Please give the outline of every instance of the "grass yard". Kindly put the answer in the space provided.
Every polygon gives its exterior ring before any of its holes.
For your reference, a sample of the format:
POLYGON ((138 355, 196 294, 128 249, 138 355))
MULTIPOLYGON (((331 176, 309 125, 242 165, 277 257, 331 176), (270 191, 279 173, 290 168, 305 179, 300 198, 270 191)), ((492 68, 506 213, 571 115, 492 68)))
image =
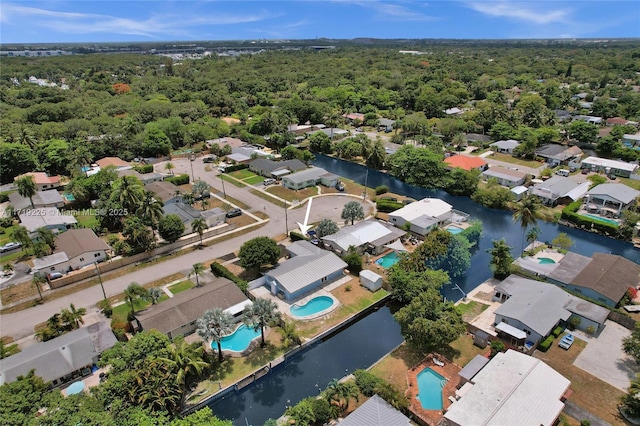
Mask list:
POLYGON ((629 178, 624 178, 618 177, 617 181, 634 189, 639 190, 640 190, 640 180, 633 180, 629 178))
POLYGON ((612 424, 625 424, 617 412, 617 405, 624 392, 614 387, 581 369, 573 365, 575 359, 585 347, 587 343, 576 338, 571 348, 566 351, 558 346, 556 341, 546 353, 535 351, 534 356, 540 359, 571 381, 571 388, 573 393, 569 399, 576 404, 612 424))
POLYGON ((285 199, 289 201, 297 200, 301 201, 312 196, 318 195, 318 190, 315 186, 302 189, 297 191, 289 189, 281 185, 276 185, 278 186, 273 186, 267 189, 267 192, 271 193, 281 198, 285 199))
MULTIPOLYGON (((124 303, 114 307, 113 310, 112 318, 123 322, 127 322, 127 316, 131 309, 130 303, 124 303)), ((138 299, 134 301, 135 312, 137 312, 141 310, 146 308, 152 304, 150 300, 144 300, 138 299)), ((159 299, 157 303, 161 303, 169 298, 164 292, 159 299)))
POLYGON ((230 183, 235 186, 241 188, 246 186, 243 182, 233 178, 226 175, 219 175, 220 178, 226 182, 230 183))
POLYGON ((27 253, 23 250, 13 250, 15 251, 10 251, 1 255, 0 256, 0 265, 4 265, 4 264, 12 262, 23 257, 27 257, 27 253))
POLYGON ((255 189, 250 191, 250 193, 271 203, 283 208, 285 207, 285 203, 269 195, 262 191, 256 190, 255 189))
POLYGON ((463 321, 468 323, 488 308, 488 305, 480 303, 476 301, 471 301, 467 303, 461 303, 456 305, 456 309, 461 313, 463 321))
POLYGON ((93 228, 98 226, 99 222, 95 213, 95 210, 92 209, 88 214, 84 213, 85 214, 78 214, 74 216, 80 226, 87 228, 93 228))
POLYGON ((543 163, 539 161, 532 160, 528 160, 514 157, 509 154, 495 153, 489 157, 491 159, 505 162, 524 166, 534 168, 540 167, 543 163))
POLYGON ((168 287, 169 291, 175 295, 176 294, 194 287, 194 285, 190 280, 186 280, 173 285, 172 285, 168 287))
POLYGON ((264 177, 257 175, 255 175, 248 178, 244 179, 244 183, 245 181, 247 184, 254 185, 262 182, 266 179, 264 177))
POLYGON ((257 176, 253 172, 248 169, 243 169, 241 170, 237 170, 227 174, 239 180, 244 180, 253 176, 257 176))

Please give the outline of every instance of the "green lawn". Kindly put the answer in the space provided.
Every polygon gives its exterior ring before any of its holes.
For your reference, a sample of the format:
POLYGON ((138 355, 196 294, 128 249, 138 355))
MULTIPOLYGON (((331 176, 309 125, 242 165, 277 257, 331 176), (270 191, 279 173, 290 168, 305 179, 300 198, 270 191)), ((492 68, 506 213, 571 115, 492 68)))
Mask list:
POLYGON ((230 183, 233 185, 241 188, 246 186, 245 184, 237 180, 225 175, 220 175, 220 178, 225 181, 230 183))
MULTIPOLYGON (((112 318, 117 319, 123 322, 127 322, 127 316, 131 309, 130 304, 128 303, 124 303, 113 308, 112 318)), ((144 301, 140 299, 134 301, 135 311, 137 312, 151 305, 151 301, 144 301)), ((169 298, 165 293, 160 298, 158 302, 159 303, 163 302, 169 298)))
POLYGON ((0 234, 0 245, 3 245, 12 240, 10 236, 12 232, 18 225, 14 225, 4 229, 4 232, 0 234))
POLYGON ((254 195, 255 195, 269 202, 279 206, 283 208, 285 207, 285 203, 277 199, 272 197, 261 191, 257 190, 251 190, 250 192, 254 195))
POLYGON ((243 181, 251 185, 254 185, 263 181, 264 181, 265 178, 261 176, 257 175, 247 178, 243 181))
POLYGON ((7 252, 7 253, 0 255, 0 265, 4 265, 5 264, 13 261, 21 257, 26 255, 25 251, 20 250, 16 250, 16 251, 7 252))
POLYGON ((543 163, 538 161, 530 160, 523 159, 514 157, 508 154, 494 153, 496 154, 486 157, 491 159, 505 162, 524 166, 534 168, 540 167, 543 163))
POLYGON ((243 170, 239 170, 229 173, 229 175, 235 178, 240 180, 244 180, 253 176, 255 176, 255 174, 251 171, 247 169, 241 169, 243 170))
POLYGON ((80 226, 87 228, 93 228, 99 225, 99 222, 95 213, 95 210, 91 209, 88 213, 79 214, 74 216, 80 226))
POLYGON ((176 294, 194 287, 194 285, 190 280, 186 280, 173 285, 172 285, 168 287, 169 291, 175 295, 176 294))
POLYGON ((640 180, 633 180, 629 178, 620 178, 620 176, 617 180, 621 183, 630 187, 637 190, 640 190, 640 180))
POLYGON ((467 303, 461 303, 455 306, 458 311, 459 311, 462 316, 464 321, 470 321, 478 315, 488 308, 488 305, 480 303, 476 301, 471 301, 467 303))

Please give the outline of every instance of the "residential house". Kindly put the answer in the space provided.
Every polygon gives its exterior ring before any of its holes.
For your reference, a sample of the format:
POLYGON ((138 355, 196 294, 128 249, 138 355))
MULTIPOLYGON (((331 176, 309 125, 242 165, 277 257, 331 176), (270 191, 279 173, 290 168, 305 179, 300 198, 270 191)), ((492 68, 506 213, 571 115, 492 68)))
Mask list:
MULTIPOLYGON (((596 125, 600 125, 603 121, 602 117, 586 115, 577 115, 573 117, 574 120, 587 122, 588 123, 596 125)), ((579 104, 582 108, 589 109, 592 107, 592 102, 579 102, 579 104)))
POLYGON ((303 162, 297 159, 294 159, 282 161, 275 161, 268 159, 255 159, 249 163, 249 170, 255 173, 268 178, 280 179, 283 176, 303 170, 307 169, 307 165, 303 162))
POLYGON ((26 376, 31 370, 35 370, 35 374, 56 386, 69 382, 75 377, 84 376, 91 374, 92 366, 96 364, 102 352, 114 346, 117 342, 108 321, 101 321, 70 332, 48 341, 24 347, 21 352, 6 358, 0 363, 0 385, 14 381, 20 376, 26 376))
POLYGON ((310 135, 317 132, 322 132, 324 133, 332 139, 336 138, 340 138, 348 135, 351 133, 347 130, 338 128, 324 128, 316 131, 311 131, 311 132, 307 134, 310 135))
POLYGON ((626 294, 630 288, 637 288, 640 283, 640 265, 620 256, 602 253, 594 253, 590 259, 570 252, 562 260, 559 266, 547 275, 547 280, 569 291, 577 293, 611 307, 615 307, 626 294))
POLYGON ((487 143, 491 141, 491 137, 488 135, 481 134, 475 133, 466 133, 464 135, 467 142, 473 143, 475 142, 481 144, 487 143))
POLYGON ((180 193, 180 188, 172 183, 165 181, 159 181, 157 182, 152 182, 144 186, 144 190, 154 193, 155 198, 161 201, 165 205, 176 203, 182 201, 182 197, 180 193))
POLYGON ((359 407, 339 422, 339 426, 409 426, 413 424, 406 416, 396 409, 383 399, 375 394, 359 407))
POLYGON ((196 210, 195 208, 180 201, 163 206, 162 210, 165 216, 171 214, 177 215, 181 220, 185 226, 184 235, 192 233, 191 225, 194 220, 200 218, 204 218, 210 228, 225 222, 226 218, 226 212, 222 209, 218 207, 204 211, 196 210))
POLYGON ((463 111, 463 110, 457 107, 452 107, 454 108, 449 108, 443 111, 447 115, 460 115, 463 111))
POLYGON ((196 330, 196 320, 202 317, 207 310, 219 308, 233 316, 236 322, 240 321, 244 310, 252 303, 233 281, 223 277, 219 277, 200 286, 176 294, 171 298, 136 313, 135 316, 142 330, 150 330, 154 329, 166 335, 171 339, 181 335, 190 335, 196 330))
POLYGON ((513 154, 515 149, 520 145, 519 141, 511 139, 506 140, 501 140, 491 144, 490 145, 491 148, 498 153, 513 154))
POLYGON ((623 177, 628 177, 637 171, 639 165, 621 161, 601 158, 593 156, 590 156, 581 161, 581 169, 587 169, 593 172, 602 172, 608 175, 615 175, 623 177))
POLYGON ((527 173, 517 170, 503 167, 499 166, 493 166, 483 172, 482 175, 485 179, 496 179, 499 184, 511 188, 518 186, 523 185, 527 177, 527 173))
POLYGON ((223 223, 225 223, 226 219, 226 211, 219 207, 214 208, 210 209, 200 212, 200 216, 204 219, 208 226, 209 227, 214 227, 223 223))
POLYGON ((633 148, 639 146, 640 144, 640 132, 633 134, 624 134, 622 140, 623 145, 629 148, 633 148))
POLYGON ((271 156, 271 152, 268 152, 263 146, 259 145, 252 145, 246 144, 242 146, 232 148, 232 154, 228 155, 226 159, 236 161, 236 163, 241 164, 245 164, 256 158, 267 158, 271 156))
POLYGON ((588 211, 606 215, 608 214, 618 218, 622 211, 635 204, 640 192, 624 184, 610 183, 606 183, 595 186, 586 193, 585 206, 588 211))
POLYGON ((453 213, 453 209, 451 205, 440 199, 434 198, 424 198, 424 199, 408 204, 400 209, 393 212, 389 213, 389 222, 400 228, 404 228, 407 223, 410 223, 410 231, 423 236, 430 232, 433 228, 441 226, 451 221, 453 213))
POLYGON ((508 349, 505 353, 499 353, 486 364, 473 378, 473 384, 463 396, 449 407, 442 421, 442 426, 494 425, 523 425, 552 426, 557 424, 559 416, 563 411, 571 382, 539 359, 508 349))
POLYGON ((524 346, 525 341, 538 342, 550 334, 558 326, 566 326, 574 318, 580 319, 578 329, 585 330, 593 326, 594 333, 598 333, 608 316, 610 310, 579 298, 552 284, 533 280, 514 275, 510 275, 496 286, 492 300, 503 303, 495 311, 494 327, 499 336, 504 338, 516 346, 524 346))
POLYGON ((394 120, 384 118, 380 118, 379 120, 378 118, 378 131, 383 131, 387 133, 392 132, 394 128, 396 121, 394 120))
POLYGON ((621 117, 612 117, 606 119, 606 125, 610 127, 612 127, 618 125, 632 125, 637 126, 638 122, 628 120, 621 117))
POLYGON ((529 193, 534 196, 538 197, 544 205, 550 206, 554 206, 558 204, 567 204, 581 199, 588 190, 590 182, 579 183, 569 178, 556 175, 547 180, 536 184, 529 188, 529 193))
POLYGON ((50 176, 44 172, 29 172, 14 178, 14 181, 23 177, 31 176, 36 186, 36 191, 44 191, 54 189, 61 187, 61 181, 59 176, 50 176))
POLYGON ((482 355, 476 355, 473 359, 466 364, 458 374, 460 379, 457 387, 460 389, 467 383, 474 384, 473 379, 482 368, 489 362, 489 358, 482 355))
POLYGON ((37 230, 43 227, 51 230, 55 233, 61 233, 69 229, 77 223, 77 222, 74 216, 70 214, 62 212, 56 208, 52 207, 44 208, 32 210, 28 210, 21 212, 18 216, 22 225, 26 228, 32 238, 37 237, 37 230))
POLYGON ((118 169, 117 173, 119 177, 127 176, 131 176, 135 177, 144 185, 151 184, 149 183, 164 181, 165 175, 158 173, 146 173, 142 174, 132 169, 118 169))
POLYGON ((467 171, 476 170, 484 171, 487 167, 487 163, 483 158, 479 157, 475 157, 464 155, 452 155, 452 156, 445 158, 444 161, 450 169, 459 168, 467 171))
POLYGON ((346 119, 351 125, 361 124, 363 123, 365 119, 365 115, 362 113, 347 113, 349 114, 344 114, 342 117, 346 119))
POLYGON ((555 118, 556 116, 557 121, 561 123, 566 122, 571 120, 572 116, 570 112, 566 110, 554 110, 555 118))
POLYGON ((536 149, 535 152, 536 156, 542 157, 553 167, 563 164, 568 164, 571 162, 578 162, 583 154, 583 151, 579 147, 575 146, 570 147, 558 144, 547 144, 536 149))
POLYGON ((282 183, 284 187, 295 190, 304 189, 304 188, 321 184, 328 187, 333 187, 339 182, 339 176, 328 172, 325 169, 317 167, 313 167, 294 173, 282 177, 282 183))
POLYGON ((66 273, 107 259, 107 254, 111 249, 103 240, 96 236, 92 230, 87 228, 82 228, 78 229, 71 229, 55 237, 55 251, 50 255, 39 258, 33 260, 34 267, 33 268, 34 272, 40 272, 49 274, 52 272, 66 273))
POLYGON ((32 208, 31 200, 33 202, 33 208, 37 209, 44 208, 62 208, 65 204, 64 200, 58 191, 54 190, 47 190, 45 191, 39 190, 30 198, 21 196, 17 191, 9 193, 9 200, 11 205, 14 209, 15 212, 32 208))
POLYGON ((517 186, 513 188, 512 187, 511 191, 515 196, 515 201, 520 201, 528 192, 528 188, 525 186, 517 186))
POLYGON ((282 295, 285 300, 294 300, 323 285, 328 284, 344 276, 344 269, 348 266, 342 259, 331 252, 321 249, 305 240, 293 242, 287 249, 291 257, 265 273, 265 284, 273 295, 282 295))
POLYGON ((105 157, 94 162, 102 169, 109 167, 114 167, 118 170, 132 169, 132 165, 130 163, 123 160, 118 157, 105 157))
POLYGON ((376 220, 367 220, 359 223, 341 228, 337 233, 327 235, 322 238, 322 242, 336 252, 343 253, 348 251, 351 246, 355 247, 360 253, 367 252, 373 254, 379 254, 387 250, 386 246, 399 240, 406 233, 402 230, 376 220))

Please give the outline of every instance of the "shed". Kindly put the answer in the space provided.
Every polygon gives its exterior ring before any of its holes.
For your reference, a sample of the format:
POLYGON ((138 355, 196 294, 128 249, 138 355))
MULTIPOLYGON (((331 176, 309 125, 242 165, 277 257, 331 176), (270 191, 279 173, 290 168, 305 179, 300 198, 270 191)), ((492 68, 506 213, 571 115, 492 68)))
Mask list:
POLYGON ((484 349, 488 344, 489 340, 489 334, 484 331, 480 330, 477 330, 474 335, 474 345, 484 349))
POLYGON ((361 285, 370 290, 374 292, 382 287, 382 277, 374 272, 370 270, 363 270, 359 273, 361 285))
POLYGON ((481 355, 477 355, 458 373, 461 380, 459 384, 458 383, 458 388, 462 387, 465 383, 469 382, 473 382, 473 378, 489 361, 489 359, 481 355))

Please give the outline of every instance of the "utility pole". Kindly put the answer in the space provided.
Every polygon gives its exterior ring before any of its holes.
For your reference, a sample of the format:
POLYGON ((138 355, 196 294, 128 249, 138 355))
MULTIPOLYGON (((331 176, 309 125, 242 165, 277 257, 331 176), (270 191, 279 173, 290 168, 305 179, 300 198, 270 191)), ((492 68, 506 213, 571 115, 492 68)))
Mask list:
POLYGON ((288 200, 284 199, 284 203, 285 221, 285 235, 289 236, 288 235, 288 223, 287 206, 287 201, 288 200))
POLYGON ((190 157, 190 163, 192 179, 192 185, 195 180, 193 168, 193 163, 195 159, 195 155, 193 153, 190 157))
POLYGON ((368 167, 366 171, 365 182, 363 196, 363 201, 367 200, 366 199, 367 184, 368 180, 368 167))
POLYGON ((94 262, 94 264, 99 280, 100 285, 102 290, 104 299, 106 300, 107 298, 103 283, 99 269, 97 262, 94 262))
POLYGON ((224 180, 223 173, 221 172, 219 172, 219 176, 222 182, 223 196, 224 199, 226 199, 226 194, 224 180))

